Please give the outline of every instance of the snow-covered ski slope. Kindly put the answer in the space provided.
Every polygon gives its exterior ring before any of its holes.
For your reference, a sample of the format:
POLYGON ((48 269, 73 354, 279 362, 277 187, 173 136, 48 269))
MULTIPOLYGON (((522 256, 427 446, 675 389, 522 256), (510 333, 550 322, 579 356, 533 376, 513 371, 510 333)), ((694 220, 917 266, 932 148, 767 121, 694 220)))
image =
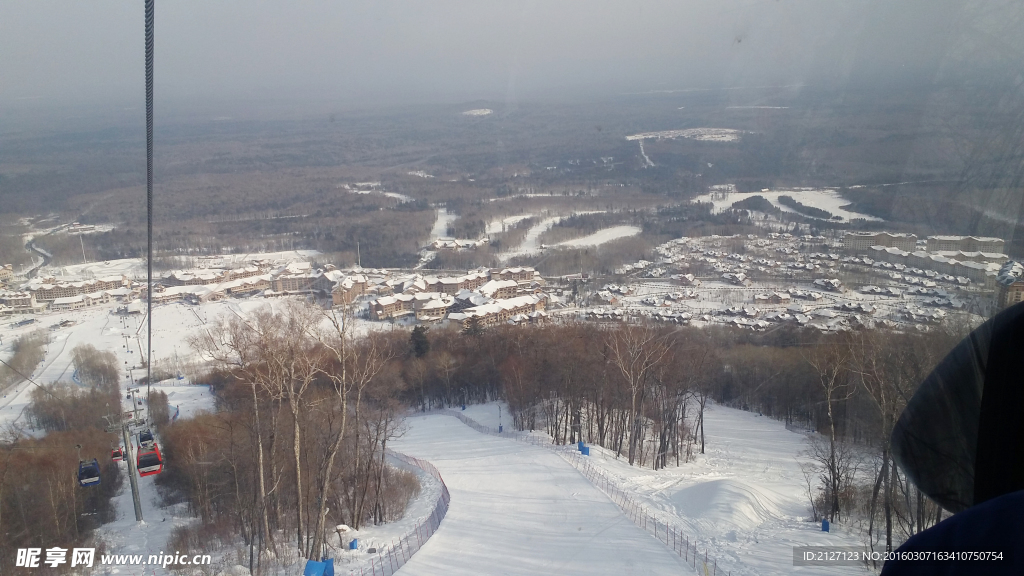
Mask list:
MULTIPOLYGON (((714 405, 706 411, 707 454, 699 455, 691 462, 657 471, 628 465, 625 460, 598 446, 591 446, 591 456, 585 459, 613 488, 607 492, 628 496, 628 509, 642 508, 642 514, 673 527, 716 561, 719 573, 736 576, 835 574, 857 575, 870 573, 863 568, 852 566, 793 566, 792 553, 794 546, 863 546, 860 536, 841 525, 833 525, 834 532, 822 533, 818 524, 809 521, 805 480, 799 466, 806 461, 807 439, 805 435, 787 430, 781 422, 740 410, 714 405)), ((483 426, 497 430, 499 403, 468 406, 461 414, 483 426)), ((501 411, 506 432, 511 420, 502 402, 501 411)), ((453 480, 446 474, 445 479, 450 486, 453 480)))
POLYGON ((694 570, 658 541, 632 524, 612 502, 551 449, 480 434, 454 418, 435 415, 408 419, 409 431, 393 444, 398 451, 431 461, 440 471, 451 493, 451 505, 440 529, 401 570, 401 574, 449 576, 571 574, 587 575, 694 574, 694 570))

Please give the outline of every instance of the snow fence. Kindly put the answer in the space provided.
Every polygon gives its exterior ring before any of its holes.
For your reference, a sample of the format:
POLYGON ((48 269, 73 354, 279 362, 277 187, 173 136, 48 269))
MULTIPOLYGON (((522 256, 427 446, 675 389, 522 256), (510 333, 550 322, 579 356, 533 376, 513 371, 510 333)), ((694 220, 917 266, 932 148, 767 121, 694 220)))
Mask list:
POLYGON ((438 529, 449 508, 450 494, 438 470, 430 462, 388 450, 387 455, 409 466, 419 468, 439 481, 441 485, 441 493, 430 515, 399 539, 393 540, 391 545, 377 550, 375 558, 371 558, 369 566, 360 567, 358 572, 354 569, 349 572, 350 575, 369 576, 391 576, 412 558, 438 529))
MULTIPOLYGON (((718 563, 716 558, 710 556, 708 550, 700 548, 695 537, 685 534, 679 527, 664 520, 660 520, 619 486, 615 479, 602 470, 595 466, 572 446, 553 445, 549 438, 527 432, 516 431, 500 433, 489 427, 484 426, 455 410, 443 409, 434 412, 455 417, 478 432, 546 447, 553 450, 575 468, 597 488, 609 497, 635 525, 652 535, 663 543, 701 574, 718 576, 718 563)), ((723 569, 722 575, 731 576, 731 571, 727 572, 723 569)))

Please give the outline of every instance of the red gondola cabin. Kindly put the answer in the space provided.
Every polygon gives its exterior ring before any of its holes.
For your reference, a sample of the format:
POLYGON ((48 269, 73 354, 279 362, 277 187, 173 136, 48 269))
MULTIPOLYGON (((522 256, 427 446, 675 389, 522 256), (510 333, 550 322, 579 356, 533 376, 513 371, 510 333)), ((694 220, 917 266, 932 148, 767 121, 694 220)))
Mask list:
POLYGON ((161 473, 163 468, 163 462, 158 445, 154 442, 151 448, 138 447, 137 466, 140 477, 144 477, 161 473))

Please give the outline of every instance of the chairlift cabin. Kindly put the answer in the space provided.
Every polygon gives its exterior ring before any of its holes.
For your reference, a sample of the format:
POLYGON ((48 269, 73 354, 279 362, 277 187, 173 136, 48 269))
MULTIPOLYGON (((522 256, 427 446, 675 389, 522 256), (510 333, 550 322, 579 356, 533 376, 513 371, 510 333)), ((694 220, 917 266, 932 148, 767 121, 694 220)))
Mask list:
POLYGON ((112 449, 111 460, 115 462, 119 462, 123 460, 124 456, 124 452, 122 447, 118 446, 118 447, 112 449))
POLYGON ((144 448, 148 449, 153 447, 155 440, 152 432, 148 428, 139 433, 138 438, 139 445, 144 448))
POLYGON ((161 473, 163 468, 163 460, 157 444, 153 442, 150 447, 146 448, 140 445, 137 458, 137 466, 140 477, 144 477, 161 473))
POLYGON ((77 477, 80 486, 87 487, 100 484, 101 480, 100 475, 100 468, 97 459, 94 458, 91 462, 81 461, 79 463, 78 473, 77 477))

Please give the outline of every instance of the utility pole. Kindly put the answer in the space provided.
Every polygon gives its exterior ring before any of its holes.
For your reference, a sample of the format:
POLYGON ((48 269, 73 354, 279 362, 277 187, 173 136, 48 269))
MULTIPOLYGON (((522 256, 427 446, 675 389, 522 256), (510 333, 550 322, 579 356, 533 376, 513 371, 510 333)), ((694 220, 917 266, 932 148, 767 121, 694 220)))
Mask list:
POLYGON ((122 434, 125 444, 125 450, 128 456, 128 463, 130 482, 132 492, 135 515, 137 522, 142 522, 143 520, 139 490, 138 486, 136 465, 134 451, 128 433, 128 425, 122 426, 122 434))
MULTIPOLYGON (((144 520, 141 506, 141 502, 137 477, 137 472, 134 449, 130 439, 130 425, 138 423, 137 411, 133 413, 137 416, 133 420, 126 422, 124 419, 124 412, 119 403, 119 408, 117 418, 118 424, 112 424, 107 426, 106 431, 110 433, 116 432, 120 430, 124 444, 124 454, 123 459, 127 460, 128 464, 130 486, 132 493, 136 522, 141 522, 144 520)), ((106 416, 105 418, 109 424, 114 421, 114 416, 106 416)), ((135 400, 133 395, 132 400, 134 409, 135 400)))

